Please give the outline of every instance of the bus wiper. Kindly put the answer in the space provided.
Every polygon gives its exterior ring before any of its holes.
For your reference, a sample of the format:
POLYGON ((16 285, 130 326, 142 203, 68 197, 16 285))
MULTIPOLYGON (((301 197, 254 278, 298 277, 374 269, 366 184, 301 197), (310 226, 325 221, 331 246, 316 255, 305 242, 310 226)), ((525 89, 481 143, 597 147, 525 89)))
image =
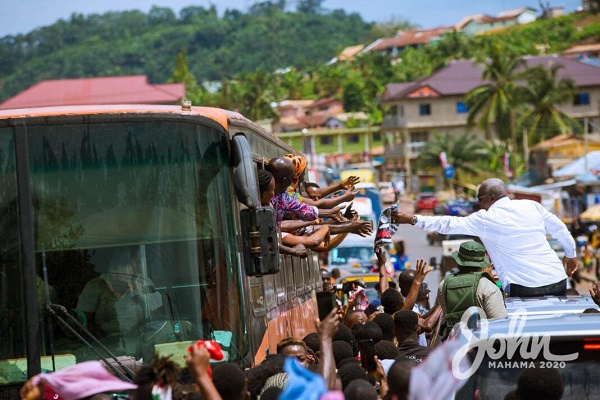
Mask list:
POLYGON ((132 382, 136 375, 133 371, 121 362, 118 358, 78 321, 70 314, 64 306, 48 302, 46 305, 46 309, 50 315, 54 317, 78 339, 98 356, 118 377, 128 382, 132 382), (81 335, 60 315, 54 310, 57 309, 60 313, 65 315, 81 330, 108 354, 110 358, 116 362, 125 372, 127 376, 111 363, 87 340, 81 335))

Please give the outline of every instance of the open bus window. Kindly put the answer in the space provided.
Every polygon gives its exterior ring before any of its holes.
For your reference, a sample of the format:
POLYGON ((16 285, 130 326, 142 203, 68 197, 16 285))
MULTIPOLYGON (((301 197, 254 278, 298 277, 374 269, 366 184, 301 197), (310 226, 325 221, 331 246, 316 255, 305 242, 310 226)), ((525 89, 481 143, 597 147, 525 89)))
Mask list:
MULTIPOLYGON (((27 131, 33 196, 36 259, 39 275, 38 307, 40 314, 39 326, 42 331, 42 369, 50 368, 45 360, 53 347, 57 368, 99 357, 58 320, 52 319, 52 327, 45 320, 45 290, 51 291, 50 302, 64 306, 70 316, 62 315, 69 324, 81 324, 117 356, 129 356, 147 363, 156 350, 164 354, 185 352, 187 341, 211 338, 221 341, 230 360, 242 359, 246 352, 246 347, 239 261, 234 220, 226 134, 204 126, 184 122, 141 122, 30 126, 27 131), (42 270, 45 263, 49 279, 44 282, 42 270)), ((2 186, 0 204, 7 216, 1 220, 4 250, 0 278, 0 323, 10 322, 11 328, 0 330, 4 345, 0 350, 0 384, 15 380, 3 377, 2 360, 15 359, 26 365, 23 313, 19 253, 14 167, 8 165, 11 157, 0 157, 2 186)), ((6 142, 0 131, 0 145, 4 155, 9 155, 10 134, 6 142)), ((27 373, 19 366, 22 378, 27 373)))

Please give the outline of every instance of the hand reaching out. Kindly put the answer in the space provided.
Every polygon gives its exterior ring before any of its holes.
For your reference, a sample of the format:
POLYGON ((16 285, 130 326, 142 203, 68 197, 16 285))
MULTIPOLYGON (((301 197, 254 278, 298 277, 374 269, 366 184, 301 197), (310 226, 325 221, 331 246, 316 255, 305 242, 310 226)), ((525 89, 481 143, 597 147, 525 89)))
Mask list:
POLYGON ((431 268, 429 267, 424 259, 418 259, 416 265, 415 276, 414 280, 420 282, 421 284, 424 280, 426 276, 431 270, 431 268))
POLYGON ((343 223, 348 221, 345 217, 341 215, 341 209, 344 207, 342 206, 338 206, 331 210, 330 218, 339 223, 343 223))
POLYGON ((340 183, 340 187, 347 189, 354 186, 360 182, 360 178, 356 176, 350 176, 340 183))
POLYGON ((599 306, 600 308, 600 283, 598 282, 594 282, 596 283, 593 283, 591 290, 590 288, 590 293, 591 297, 595 304, 599 306))
POLYGON ((316 325, 317 331, 320 337, 325 338, 333 338, 333 337, 337 331, 340 321, 340 317, 338 314, 338 308, 333 308, 324 320, 320 321, 317 318, 316 325))
POLYGON ((295 246, 294 245, 293 249, 296 257, 304 258, 308 257, 308 254, 305 246, 301 244, 299 244, 295 246))

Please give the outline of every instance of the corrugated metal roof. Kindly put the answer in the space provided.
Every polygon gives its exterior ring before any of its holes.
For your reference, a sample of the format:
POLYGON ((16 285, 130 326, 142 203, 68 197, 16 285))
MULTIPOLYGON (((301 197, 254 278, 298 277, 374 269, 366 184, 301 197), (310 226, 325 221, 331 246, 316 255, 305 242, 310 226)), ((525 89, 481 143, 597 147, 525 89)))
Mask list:
MULTIPOLYGON (((481 65, 475 64, 469 60, 453 60, 445 67, 420 81, 407 83, 394 83, 386 85, 386 90, 382 98, 383 102, 403 98, 420 87, 428 86, 443 96, 463 95, 483 83, 481 79, 483 69, 481 65)), ((557 73, 559 79, 566 78, 572 79, 577 87, 589 87, 600 86, 600 68, 569 58, 553 55, 546 56, 527 56, 523 58, 527 65, 531 67, 540 65, 549 66, 553 64, 560 64, 564 66, 557 73)))
POLYGON ((145 75, 50 80, 41 82, 31 87, 0 104, 0 109, 8 109, 55 106, 106 104, 130 104, 175 103, 185 96, 185 87, 182 83, 152 85, 148 83, 145 75))

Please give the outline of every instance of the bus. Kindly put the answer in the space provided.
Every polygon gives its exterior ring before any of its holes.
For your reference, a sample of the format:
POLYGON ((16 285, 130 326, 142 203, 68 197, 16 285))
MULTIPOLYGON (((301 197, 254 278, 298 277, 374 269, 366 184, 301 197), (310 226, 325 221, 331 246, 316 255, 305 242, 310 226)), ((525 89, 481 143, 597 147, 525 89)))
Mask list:
POLYGON ((274 212, 270 207, 259 207, 257 172, 271 158, 295 151, 282 141, 236 112, 185 104, 181 106, 132 105, 55 107, 0 111, 0 201, 1 217, 0 323, 0 398, 10 398, 28 377, 90 360, 103 360, 122 379, 132 379, 137 366, 149 362, 154 354, 170 355, 183 366, 187 345, 198 339, 214 339, 222 345, 227 360, 246 367, 259 363, 270 352, 275 352, 277 341, 286 336, 302 337, 315 330, 317 312, 315 292, 322 286, 317 255, 312 253, 303 259, 278 254, 274 212))

